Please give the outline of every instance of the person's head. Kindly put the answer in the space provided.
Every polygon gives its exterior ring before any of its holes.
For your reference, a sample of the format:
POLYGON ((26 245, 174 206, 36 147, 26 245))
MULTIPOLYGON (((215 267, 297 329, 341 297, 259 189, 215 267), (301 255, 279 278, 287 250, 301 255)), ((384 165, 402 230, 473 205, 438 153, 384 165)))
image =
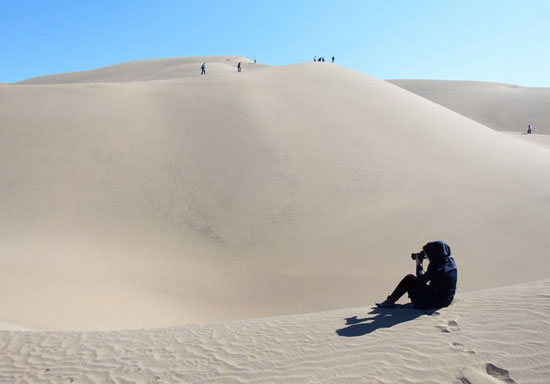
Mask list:
POLYGON ((433 241, 435 242, 430 242, 423 246, 422 250, 423 249, 427 256, 430 262, 439 262, 444 261, 447 257, 451 255, 451 250, 449 245, 442 241, 433 241))

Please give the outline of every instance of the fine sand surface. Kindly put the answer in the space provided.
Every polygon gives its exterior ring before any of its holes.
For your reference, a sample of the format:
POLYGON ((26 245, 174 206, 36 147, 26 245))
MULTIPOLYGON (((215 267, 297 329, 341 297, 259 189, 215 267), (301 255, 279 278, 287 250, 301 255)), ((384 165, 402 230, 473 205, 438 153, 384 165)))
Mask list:
POLYGON ((5 383, 301 383, 434 383, 480 384, 547 383, 550 376, 550 279, 495 289, 460 294, 450 307, 437 310, 422 311, 410 308, 398 309, 378 309, 363 307, 325 312, 161 329, 58 333, 46 332, 0 332, 0 382, 5 383))
POLYGON ((387 80, 392 83, 437 103, 487 126, 497 130, 505 131, 526 132, 528 124, 532 124, 534 133, 550 135, 550 88, 531 88, 508 84, 466 81, 430 80, 387 80))
POLYGON ((0 202, 1 218, 0 321, 22 327, 46 330, 94 330, 157 327, 318 311, 367 305, 385 297, 403 275, 414 270, 409 255, 430 240, 448 241, 459 266, 459 292, 549 278, 550 150, 495 131, 392 84, 327 62, 274 67, 246 64, 241 75, 236 72, 236 55, 228 62, 221 58, 195 58, 128 63, 100 70, 50 78, 65 84, 19 84, 0 87, 0 202), (201 61, 207 61, 207 76, 198 76, 201 61))
POLYGON ((530 134, 514 132, 506 131, 502 131, 502 133, 529 143, 540 146, 550 149, 550 135, 540 134, 530 134))

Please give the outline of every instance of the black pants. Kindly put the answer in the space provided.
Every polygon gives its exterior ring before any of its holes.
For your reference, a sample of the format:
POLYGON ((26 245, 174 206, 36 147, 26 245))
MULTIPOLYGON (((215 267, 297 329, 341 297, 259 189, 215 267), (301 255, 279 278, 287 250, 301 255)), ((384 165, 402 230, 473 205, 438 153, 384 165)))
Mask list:
POLYGON ((390 299, 396 302, 406 293, 407 293, 415 307, 422 309, 435 308, 444 306, 441 301, 437 292, 434 288, 422 282, 418 281, 418 278, 414 274, 409 274, 402 279, 390 296, 390 299))
POLYGON ((206 73, 205 69, 201 69, 201 75, 206 74, 206 73))
POLYGON ((413 288, 417 280, 416 276, 412 274, 408 274, 402 279, 390 296, 390 297, 393 302, 397 302, 405 293, 411 294, 413 288))

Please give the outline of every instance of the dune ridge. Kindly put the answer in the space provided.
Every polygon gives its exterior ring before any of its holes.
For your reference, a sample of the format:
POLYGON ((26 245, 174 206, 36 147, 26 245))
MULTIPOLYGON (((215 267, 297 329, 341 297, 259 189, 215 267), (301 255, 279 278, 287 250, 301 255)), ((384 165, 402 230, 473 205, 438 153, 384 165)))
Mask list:
POLYGON ((376 383, 382 382, 417 383, 546 383, 550 374, 550 326, 548 318, 550 279, 500 288, 459 294, 452 306, 434 311, 422 311, 409 308, 384 310, 362 307, 316 313, 159 329, 113 331, 109 332, 16 332, 0 331, 0 380, 5 383, 28 382, 54 383, 61 382, 124 382, 147 383, 175 382, 198 383, 293 383, 316 382, 346 383, 353 382, 376 383))
POLYGON ((210 56, 174 58, 133 61, 100 68, 92 70, 57 74, 37 77, 21 81, 15 84, 61 84, 80 83, 149 81, 200 76, 200 67, 203 62, 207 62, 207 72, 224 73, 234 72, 238 62, 242 62, 242 66, 248 70, 260 68, 262 64, 248 65, 254 62, 246 57, 230 55, 225 56, 210 56))
POLYGON ((550 103, 550 88, 539 88, 525 87, 509 84, 467 81, 404 79, 388 80, 389 82, 435 102, 491 128, 501 131, 526 132, 528 123, 533 125, 534 133, 548 135, 550 134, 550 111, 548 107, 550 103))
POLYGON ((389 83, 328 63, 309 63, 238 72, 209 72, 207 76, 170 78, 163 61, 146 63, 161 81, 125 81, 127 65, 111 69, 111 82, 86 83, 88 74, 71 84, 12 85, 0 88, 0 119, 5 123, 0 130, 0 195, 2 250, 0 278, 0 319, 7 323, 43 330, 94 330, 155 327, 346 308, 384 298, 401 276, 414 270, 409 255, 428 241, 442 239, 450 243, 459 265, 461 292, 547 278, 550 267, 546 257, 550 244, 546 229, 550 226, 550 151, 515 140, 389 83), (519 256, 527 268, 518 268, 519 256))

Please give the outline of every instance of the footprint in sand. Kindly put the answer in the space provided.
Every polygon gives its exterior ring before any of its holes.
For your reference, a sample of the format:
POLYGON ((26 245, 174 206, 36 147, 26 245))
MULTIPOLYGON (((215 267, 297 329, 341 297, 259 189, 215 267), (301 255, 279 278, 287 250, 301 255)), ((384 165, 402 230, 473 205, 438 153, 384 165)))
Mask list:
POLYGON ((454 320, 450 320, 445 323, 441 325, 435 326, 438 328, 443 332, 446 333, 452 333, 458 331, 459 329, 458 323, 454 320))
POLYGON ((504 383, 509 384, 515 384, 516 382, 511 378, 508 370, 499 367, 491 363, 488 363, 483 366, 479 368, 468 368, 463 371, 463 375, 457 379, 463 384, 482 384, 489 383, 500 384, 504 383))
POLYGON ((512 379, 510 378, 509 371, 505 369, 499 367, 491 363, 487 363, 489 364, 486 364, 486 370, 487 374, 506 383, 517 383, 512 379))
POLYGON ((459 351, 463 351, 471 355, 477 354, 476 353, 476 352, 472 350, 470 350, 466 351, 466 349, 464 345, 460 343, 456 342, 454 342, 449 345, 454 349, 459 351))

